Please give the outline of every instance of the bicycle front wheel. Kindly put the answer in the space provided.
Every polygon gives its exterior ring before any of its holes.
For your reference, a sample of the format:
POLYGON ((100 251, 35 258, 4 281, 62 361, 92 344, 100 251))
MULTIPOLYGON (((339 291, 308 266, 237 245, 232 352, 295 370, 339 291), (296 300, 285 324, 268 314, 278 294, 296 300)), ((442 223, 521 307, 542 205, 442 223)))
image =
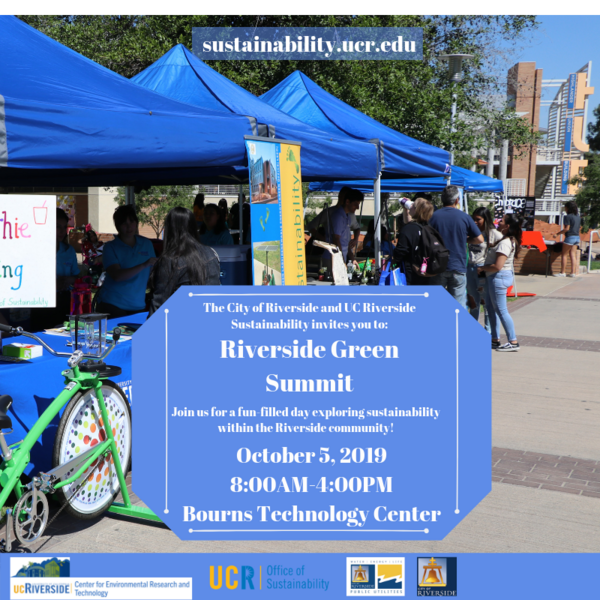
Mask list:
MULTIPOLYGON (((53 456, 53 466, 58 467, 107 439, 106 431, 95 390, 91 389, 79 392, 68 403, 61 418, 55 440, 53 456)), ((92 519, 104 513, 109 508, 120 489, 119 482, 113 456, 109 454, 94 461, 78 480, 57 490, 59 500, 68 506, 64 509, 74 516, 81 519, 92 519)), ((102 383, 102 393, 110 421, 108 425, 112 431, 118 451, 119 458, 124 474, 129 471, 131 455, 131 414, 129 404, 123 392, 116 384, 107 380, 102 383)), ((68 478, 78 471, 77 466, 64 477, 68 478)))

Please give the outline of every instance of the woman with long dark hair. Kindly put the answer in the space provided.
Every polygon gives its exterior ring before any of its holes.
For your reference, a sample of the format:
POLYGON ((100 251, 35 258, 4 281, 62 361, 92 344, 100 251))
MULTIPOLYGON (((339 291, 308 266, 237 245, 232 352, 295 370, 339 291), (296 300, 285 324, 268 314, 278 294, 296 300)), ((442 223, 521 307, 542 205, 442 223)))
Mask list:
POLYGON ((422 230, 423 226, 427 226, 430 219, 433 214, 434 210, 433 204, 424 198, 420 197, 415 200, 408 212, 410 219, 404 226, 400 232, 397 244, 393 252, 393 262, 397 264, 403 263, 406 280, 408 285, 429 285, 431 279, 421 275, 422 260, 420 260, 420 253, 422 230))
POLYGON ((164 226, 164 248, 151 273, 149 281, 150 294, 149 303, 149 317, 182 285, 220 285, 220 265, 217 253, 211 248, 200 244, 196 238, 197 224, 193 213, 188 209, 180 207, 175 207, 167 215, 164 226))
POLYGON ((216 204, 205 204, 203 217, 206 227, 206 231, 200 235, 200 240, 202 244, 209 246, 233 245, 233 239, 227 227, 224 211, 220 209, 216 204))
MULTIPOLYGON (((485 296, 485 276, 479 277, 478 268, 484 266, 488 248, 488 246, 496 243, 503 237, 501 233, 495 229, 492 216, 489 210, 485 207, 480 206, 473 212, 472 217, 484 238, 483 244, 469 244, 469 258, 467 268, 467 284, 468 304, 471 315, 478 321, 479 317, 481 301, 485 296)), ((491 334, 491 328, 488 315, 486 310, 485 317, 485 328, 491 334)))
POLYGON ((492 341, 492 348, 504 352, 514 352, 520 349, 514 327, 514 322, 508 311, 506 294, 508 289, 514 282, 513 263, 519 253, 522 239, 521 218, 511 213, 504 215, 498 227, 502 237, 497 243, 490 244, 484 266, 478 268, 478 273, 486 273, 486 302, 491 329, 492 341), (507 344, 501 345, 498 320, 501 322, 508 339, 507 344))
POLYGON ((580 241, 580 236, 581 218, 578 213, 578 209, 577 205, 574 201, 570 201, 565 204, 566 215, 564 219, 565 228, 558 233, 564 234, 565 238, 562 244, 561 267, 561 272, 553 275, 556 277, 573 277, 578 273, 577 256, 577 248, 580 241), (566 267, 568 254, 570 256, 571 268, 571 273, 566 276, 566 267))

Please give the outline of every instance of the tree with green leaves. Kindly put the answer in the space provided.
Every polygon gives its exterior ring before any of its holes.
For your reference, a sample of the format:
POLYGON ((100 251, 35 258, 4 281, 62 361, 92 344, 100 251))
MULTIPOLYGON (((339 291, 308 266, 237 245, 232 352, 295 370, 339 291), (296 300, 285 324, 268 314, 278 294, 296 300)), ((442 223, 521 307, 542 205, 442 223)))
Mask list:
POLYGON ((600 104, 594 109, 593 114, 597 121, 588 123, 588 136, 587 140, 591 151, 596 152, 600 152, 600 104))
POLYGON ((591 229, 596 229, 600 223, 600 153, 595 152, 586 154, 588 165, 584 170, 583 174, 575 177, 570 181, 571 184, 579 186, 575 196, 582 218, 582 225, 585 231, 591 229))
POLYGON ((537 23, 534 16, 445 15, 439 16, 402 15, 388 16, 171 16, 167 15, 109 16, 96 15, 76 16, 55 15, 51 16, 21 16, 24 21, 74 50, 127 77, 133 77, 179 43, 192 47, 192 27, 423 27, 423 61, 206 61, 211 67, 257 96, 266 92, 296 70, 300 70, 330 93, 385 125, 421 141, 448 149, 454 144, 456 165, 471 167, 471 149, 488 147, 490 131, 494 131, 515 146, 524 146, 536 143, 537 137, 529 125, 509 107, 490 107, 489 97, 506 94, 506 70, 537 23), (451 84, 448 79, 447 65, 435 57, 447 53, 468 53, 475 57, 465 63, 464 78, 460 84, 451 84), (453 90, 457 93, 458 115, 455 134, 451 132, 450 117, 453 90))
MULTIPOLYGON (((164 226, 164 221, 171 208, 180 207, 191 209, 197 192, 195 186, 173 186, 154 186, 145 191, 135 194, 135 208, 140 224, 151 226, 157 239, 161 236, 164 226)), ((119 205, 124 205, 126 201, 126 187, 119 187, 115 199, 119 205)))
POLYGON ((586 153, 585 158, 588 162, 588 166, 584 169, 583 174, 575 177, 570 181, 570 185, 577 185, 578 189, 575 196, 575 200, 579 206, 582 218, 582 225, 585 231, 591 228, 594 229, 598 227, 600 223, 600 105, 592 111, 597 120, 588 124, 588 135, 587 140, 590 147, 590 152, 586 153))

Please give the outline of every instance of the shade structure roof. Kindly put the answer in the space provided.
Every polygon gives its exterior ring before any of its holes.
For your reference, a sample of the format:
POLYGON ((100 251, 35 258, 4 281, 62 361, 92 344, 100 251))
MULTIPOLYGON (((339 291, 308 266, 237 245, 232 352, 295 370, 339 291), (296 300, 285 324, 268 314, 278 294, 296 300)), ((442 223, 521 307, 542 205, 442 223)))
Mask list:
POLYGON ((150 176, 155 168, 175 176, 181 168, 191 177, 197 168, 208 176, 212 168, 223 169, 246 164, 244 136, 254 134, 251 120, 243 116, 182 103, 142 87, 84 57, 46 36, 12 16, 0 16, 0 37, 2 44, 0 63, 0 185, 22 185, 24 176, 28 185, 36 185, 38 175, 56 185, 73 185, 71 176, 78 174, 79 185, 111 185, 116 177, 121 177, 119 183, 127 183, 127 170, 137 170, 140 176, 150 176), (85 179, 88 174, 95 180, 92 184, 85 179))
MULTIPOLYGON (((503 193, 502 181, 453 165, 450 184, 463 187, 466 192, 482 192, 503 193)), ((391 193, 396 192, 441 192, 447 184, 445 177, 434 178, 385 180, 381 180, 381 192, 391 193)), ((329 191, 336 192, 345 186, 357 189, 365 193, 373 192, 373 186, 363 181, 339 181, 333 182, 310 183, 310 191, 329 191)))
POLYGON ((256 134, 302 142, 301 154, 302 178, 306 181, 332 180, 349 177, 371 179, 377 178, 379 171, 377 145, 359 140, 349 140, 347 136, 333 131, 321 131, 271 106, 208 66, 183 45, 179 44, 131 80, 135 83, 179 101, 228 114, 246 115, 255 120, 256 134))
POLYGON ((421 142, 388 127, 371 118, 327 92, 300 71, 295 71, 275 87, 261 96, 262 100, 303 122, 328 132, 346 135, 351 138, 365 140, 380 140, 380 158, 382 166, 382 177, 431 177, 442 176, 449 171, 450 156, 447 151, 421 142))

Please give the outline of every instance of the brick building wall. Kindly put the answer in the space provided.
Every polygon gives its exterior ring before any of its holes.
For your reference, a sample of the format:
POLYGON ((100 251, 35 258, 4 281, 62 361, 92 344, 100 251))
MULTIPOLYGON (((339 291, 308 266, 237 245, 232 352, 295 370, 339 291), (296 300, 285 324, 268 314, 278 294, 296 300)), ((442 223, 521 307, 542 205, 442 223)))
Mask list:
MULTIPOLYGON (((522 248, 517 259, 514 262, 514 269, 516 274, 523 275, 537 274, 542 275, 546 274, 546 270, 547 260, 549 260, 548 269, 548 274, 560 273, 561 269, 561 253, 550 250, 549 258, 546 252, 541 252, 536 248, 522 248)), ((571 263, 569 257, 567 261, 566 273, 571 273, 571 263)), ((580 257, 580 250, 578 250, 576 264, 579 265, 580 257)))
MULTIPOLYGON (((521 113, 523 118, 533 125, 534 130, 538 131, 542 83, 542 69, 536 69, 536 62, 519 62, 508 71, 507 95, 514 101, 514 108, 517 113, 521 113)), ((526 196, 535 196, 536 168, 536 145, 510 149, 510 163, 508 167, 508 178, 527 179, 526 196)))

